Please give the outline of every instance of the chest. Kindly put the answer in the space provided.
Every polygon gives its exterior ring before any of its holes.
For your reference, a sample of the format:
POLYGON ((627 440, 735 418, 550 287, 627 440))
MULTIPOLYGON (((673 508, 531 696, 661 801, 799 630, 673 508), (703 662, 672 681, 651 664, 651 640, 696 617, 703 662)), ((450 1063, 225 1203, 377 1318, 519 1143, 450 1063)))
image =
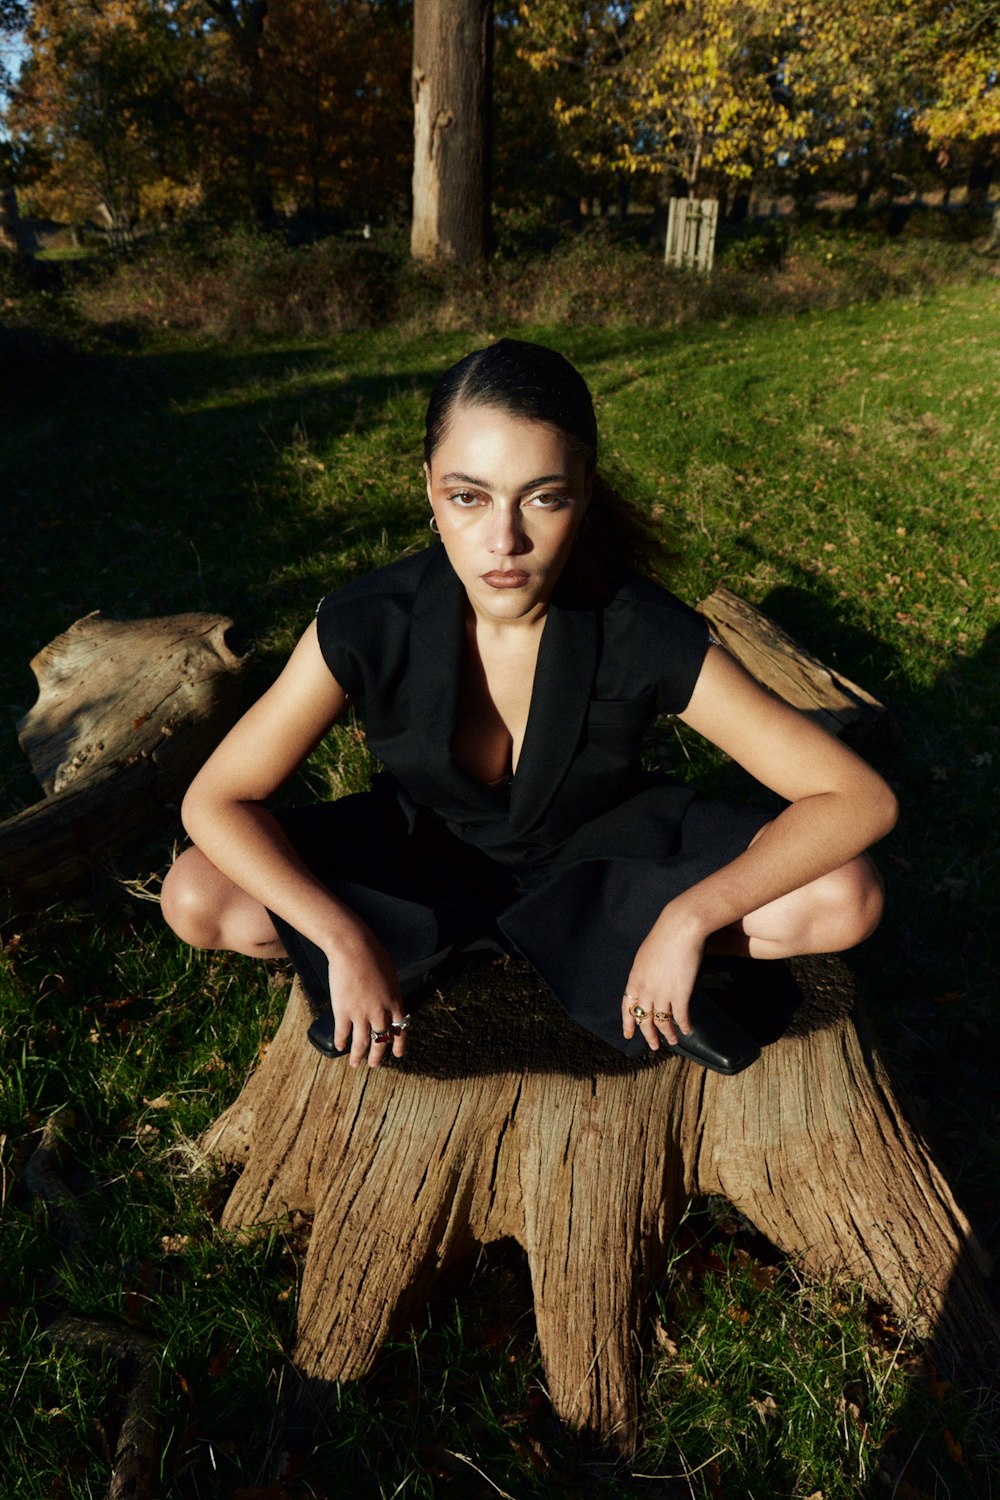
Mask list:
POLYGON ((451 748, 454 763, 488 785, 516 772, 529 717, 541 632, 502 646, 477 642, 473 634, 468 638, 463 660, 457 710, 451 748))

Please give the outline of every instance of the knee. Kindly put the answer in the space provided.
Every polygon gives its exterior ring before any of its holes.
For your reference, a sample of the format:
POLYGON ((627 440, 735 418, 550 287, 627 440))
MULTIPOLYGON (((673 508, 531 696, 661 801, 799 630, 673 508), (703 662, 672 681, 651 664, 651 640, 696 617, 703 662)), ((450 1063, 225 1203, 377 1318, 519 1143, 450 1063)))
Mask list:
POLYGON ((884 910, 884 887, 876 867, 866 855, 862 855, 817 882, 817 919, 823 931, 822 947, 825 951, 834 952, 849 949, 870 936, 878 926, 884 910))
POLYGON ((162 915, 168 926, 186 943, 199 948, 213 948, 217 946, 220 933, 219 914, 214 902, 208 875, 208 862, 198 849, 190 848, 177 857, 163 881, 160 900, 162 915))

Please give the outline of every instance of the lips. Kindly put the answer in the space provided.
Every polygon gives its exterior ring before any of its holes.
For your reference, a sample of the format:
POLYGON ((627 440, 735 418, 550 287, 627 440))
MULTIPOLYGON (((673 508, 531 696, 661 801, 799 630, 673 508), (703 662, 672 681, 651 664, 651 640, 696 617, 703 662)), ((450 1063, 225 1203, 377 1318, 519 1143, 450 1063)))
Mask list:
POLYGON ((498 589, 509 589, 523 587, 530 581, 530 575, 525 571, 510 569, 492 571, 481 576, 482 581, 491 587, 498 589))

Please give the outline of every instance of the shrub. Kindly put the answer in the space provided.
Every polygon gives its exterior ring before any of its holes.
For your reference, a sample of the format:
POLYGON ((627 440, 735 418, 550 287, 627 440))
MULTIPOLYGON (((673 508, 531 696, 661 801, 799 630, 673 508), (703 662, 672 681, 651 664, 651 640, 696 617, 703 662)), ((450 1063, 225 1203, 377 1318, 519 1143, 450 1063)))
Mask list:
POLYGON ((341 332, 386 322, 395 303, 396 262, 372 245, 328 239, 291 247, 281 237, 242 229, 215 238, 202 234, 196 238, 156 244, 117 266, 100 284, 82 289, 77 298, 81 313, 96 322, 131 323, 201 332, 222 337, 259 334, 309 335, 341 332))
POLYGON ((820 218, 804 224, 767 220, 722 240, 711 277, 665 268, 659 246, 637 243, 634 227, 597 222, 581 232, 565 232, 523 214, 503 219, 505 251, 484 271, 418 265, 409 260, 404 235, 384 234, 374 243, 332 237, 293 245, 283 236, 246 230, 202 232, 151 244, 127 259, 74 282, 74 306, 91 325, 189 330, 224 338, 264 335, 317 337, 394 323, 411 332, 536 324, 669 326, 708 317, 824 308, 924 288, 957 276, 983 272, 972 252, 960 244, 901 235, 891 240, 869 228, 829 229, 820 218), (513 253, 522 236, 532 247, 513 253))

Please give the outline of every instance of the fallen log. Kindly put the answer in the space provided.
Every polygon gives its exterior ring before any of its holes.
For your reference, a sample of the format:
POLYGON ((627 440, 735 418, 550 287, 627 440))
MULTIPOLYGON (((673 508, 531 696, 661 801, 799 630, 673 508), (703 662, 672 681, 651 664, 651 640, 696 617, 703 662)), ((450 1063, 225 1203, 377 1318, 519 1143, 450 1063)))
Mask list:
POLYGON ((175 811, 192 776, 237 717, 242 676, 250 657, 234 655, 224 639, 233 622, 216 615, 197 613, 135 621, 113 620, 97 611, 81 619, 41 651, 30 663, 39 685, 39 700, 18 724, 19 738, 46 797, 0 825, 0 884, 18 905, 36 904, 79 881, 102 855, 126 849, 157 833, 175 811))
POLYGON ((757 680, 787 702, 815 718, 827 730, 862 751, 887 742, 893 735, 893 722, 885 706, 868 691, 825 665, 765 614, 725 588, 718 588, 697 606, 723 645, 757 680))
POLYGON ((812 1277, 848 1276, 895 1309, 912 1332, 965 1356, 1000 1333, 984 1288, 987 1260, 929 1149, 908 1118, 855 1004, 850 974, 836 959, 810 959, 790 966, 733 962, 713 975, 719 998, 768 1043, 759 1062, 734 1078, 713 1074, 677 1057, 634 1064, 567 1024, 552 1031, 552 1000, 522 965, 503 963, 419 1012, 404 1062, 356 1070, 318 1056, 306 1042, 309 1006, 296 982, 278 1033, 240 1095, 202 1139, 216 1162, 241 1169, 221 1219, 233 1231, 268 1224, 295 1210, 315 1216, 302 1282, 294 1357, 308 1405, 322 1408, 340 1381, 358 1379, 370 1369, 385 1338, 418 1316, 434 1277, 479 1244, 513 1237, 527 1252, 543 1364, 553 1405, 563 1421, 632 1453, 640 1439, 639 1353, 645 1297, 665 1271, 671 1236, 692 1196, 721 1194, 812 1277))

